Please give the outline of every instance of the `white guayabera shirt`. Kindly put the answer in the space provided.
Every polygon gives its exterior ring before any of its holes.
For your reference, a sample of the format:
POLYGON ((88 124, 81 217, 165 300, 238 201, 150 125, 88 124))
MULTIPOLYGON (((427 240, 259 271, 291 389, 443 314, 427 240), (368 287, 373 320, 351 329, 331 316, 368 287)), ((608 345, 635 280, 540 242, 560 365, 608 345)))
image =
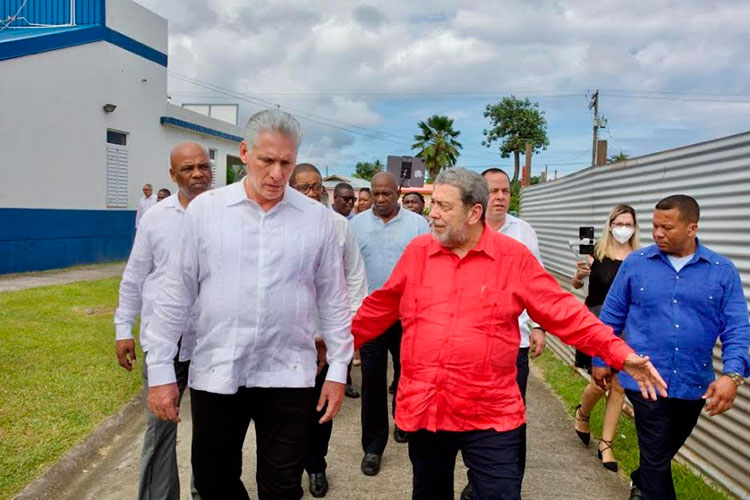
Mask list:
POLYGON ((152 193, 153 194, 149 197, 142 196, 139 200, 137 204, 137 209, 136 214, 135 225, 136 229, 138 229, 142 218, 147 211, 152 207, 156 205, 157 201, 157 195, 152 193))
MULTIPOLYGON (((538 246, 538 238, 534 230, 531 225, 519 218, 506 213, 506 218, 504 224, 500 227, 499 232, 516 240, 524 244, 533 254, 543 267, 543 263, 538 246)), ((532 327, 539 326, 531 320, 525 309, 519 316, 519 326, 521 337, 520 347, 525 348, 530 346, 530 322, 532 327)))
POLYGON ((348 365, 353 354, 353 339, 350 332, 350 310, 342 263, 342 257, 332 216, 326 207, 287 187, 282 200, 267 212, 247 197, 243 181, 205 193, 193 200, 185 213, 179 245, 156 303, 149 328, 150 348, 147 359, 149 386, 174 383, 175 377, 172 361, 177 351, 177 342, 189 307, 196 299, 199 313, 189 379, 191 388, 221 394, 234 394, 239 387, 313 387, 316 373, 315 320, 317 316, 327 349, 328 380, 346 383, 348 365))
MULTIPOLYGON (((137 316, 141 316, 139 341, 145 353, 150 349, 147 329, 153 313, 153 306, 166 274, 170 257, 178 248, 180 231, 185 211, 175 193, 153 207, 144 216, 140 223, 130 255, 120 283, 118 308, 115 312, 114 319, 117 340, 133 339, 132 328, 137 316)), ((184 337, 179 360, 184 361, 190 359, 189 346, 193 344, 190 340, 195 321, 188 321, 183 331, 184 337)))
POLYGON ((333 211, 332 216, 333 216, 339 244, 342 252, 344 270, 352 316, 356 313, 362 302, 367 297, 368 289, 364 260, 361 254, 357 240, 347 218, 333 211))

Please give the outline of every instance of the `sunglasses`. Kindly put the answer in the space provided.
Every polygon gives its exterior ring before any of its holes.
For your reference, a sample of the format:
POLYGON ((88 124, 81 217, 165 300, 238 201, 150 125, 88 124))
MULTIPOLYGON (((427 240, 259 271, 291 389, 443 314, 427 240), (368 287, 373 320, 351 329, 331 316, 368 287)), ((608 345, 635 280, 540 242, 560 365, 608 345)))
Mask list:
POLYGON ((311 190, 317 194, 321 193, 323 190, 323 185, 319 183, 312 184, 300 184, 292 187, 298 191, 302 193, 306 193, 311 190))

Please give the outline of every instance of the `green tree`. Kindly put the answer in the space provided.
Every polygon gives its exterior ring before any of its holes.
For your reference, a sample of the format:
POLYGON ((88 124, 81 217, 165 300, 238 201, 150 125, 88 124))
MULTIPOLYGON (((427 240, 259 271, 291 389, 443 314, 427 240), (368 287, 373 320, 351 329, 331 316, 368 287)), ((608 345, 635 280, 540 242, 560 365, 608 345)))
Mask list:
POLYGON ((442 169, 451 167, 455 165, 462 145, 455 139, 460 135, 460 131, 453 130, 453 120, 445 116, 433 115, 426 121, 419 121, 418 126, 421 130, 420 134, 414 136, 416 143, 412 145, 412 150, 419 150, 416 156, 423 159, 430 178, 434 180, 442 169))
POLYGON ((481 143, 487 147, 491 147, 494 142, 500 142, 499 151, 502 158, 508 158, 512 152, 514 156, 514 170, 513 181, 518 180, 520 168, 520 154, 525 152, 526 144, 531 142, 533 154, 547 148, 549 141, 547 135, 547 123, 544 117, 544 112, 539 109, 538 103, 533 103, 527 98, 522 100, 511 96, 505 97, 495 105, 487 105, 483 115, 490 120, 491 128, 483 131, 485 138, 481 143))
POLYGON ((383 170, 383 165, 378 159, 373 162, 358 162, 355 167, 355 172, 353 175, 354 177, 363 179, 367 180, 371 180, 375 175, 383 170))
POLYGON ((616 155, 612 156, 608 158, 607 163, 615 163, 626 160, 630 157, 622 151, 620 151, 620 153, 616 155))

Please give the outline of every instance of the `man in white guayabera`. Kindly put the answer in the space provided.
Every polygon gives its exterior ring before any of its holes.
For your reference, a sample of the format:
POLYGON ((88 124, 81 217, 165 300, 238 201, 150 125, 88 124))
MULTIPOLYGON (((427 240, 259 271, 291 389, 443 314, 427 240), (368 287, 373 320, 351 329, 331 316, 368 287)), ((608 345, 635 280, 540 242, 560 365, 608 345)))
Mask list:
POLYGON ((245 180, 206 193, 191 204, 186 212, 179 245, 157 302, 149 331, 153 340, 148 354, 149 406, 161 419, 179 421, 178 394, 172 362, 185 318, 196 302, 199 314, 189 376, 193 424, 192 463, 195 487, 202 500, 249 498, 241 480, 243 443, 251 419, 256 432, 258 497, 262 500, 298 500, 303 494, 301 483, 316 376, 315 315, 327 350, 328 372, 316 408, 326 407, 321 423, 333 419, 340 409, 344 395, 348 364, 353 354, 349 305, 338 238, 330 210, 288 186, 300 142, 300 124, 290 115, 274 108, 256 113, 248 122, 245 141, 240 144, 240 159, 248 166, 245 180))

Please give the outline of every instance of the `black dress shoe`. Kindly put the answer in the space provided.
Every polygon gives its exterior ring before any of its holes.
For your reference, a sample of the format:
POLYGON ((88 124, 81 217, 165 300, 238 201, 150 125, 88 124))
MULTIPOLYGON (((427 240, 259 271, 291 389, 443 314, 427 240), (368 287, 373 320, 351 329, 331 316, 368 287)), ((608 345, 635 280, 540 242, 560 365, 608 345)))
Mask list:
POLYGON ((469 482, 463 490, 460 496, 460 500, 473 500, 473 490, 471 484, 469 482))
POLYGON ((360 393, 351 385, 346 385, 345 390, 345 396, 351 398, 355 399, 360 397, 360 393))
POLYGON ((361 469, 364 474, 370 476, 374 476, 378 474, 380 470, 381 464, 382 455, 378 454, 370 453, 366 453, 363 458, 361 465, 361 469))
POLYGON ((399 443, 404 443, 408 442, 408 433, 395 426, 394 428, 393 437, 394 435, 394 440, 399 443))
POLYGON ((636 486, 631 480, 631 484, 629 500, 643 500, 644 498, 642 493, 638 486, 636 486))
POLYGON ((327 492, 329 487, 327 479, 325 472, 319 473, 313 473, 309 474, 309 491, 312 496, 316 498, 321 498, 325 496, 327 492))

